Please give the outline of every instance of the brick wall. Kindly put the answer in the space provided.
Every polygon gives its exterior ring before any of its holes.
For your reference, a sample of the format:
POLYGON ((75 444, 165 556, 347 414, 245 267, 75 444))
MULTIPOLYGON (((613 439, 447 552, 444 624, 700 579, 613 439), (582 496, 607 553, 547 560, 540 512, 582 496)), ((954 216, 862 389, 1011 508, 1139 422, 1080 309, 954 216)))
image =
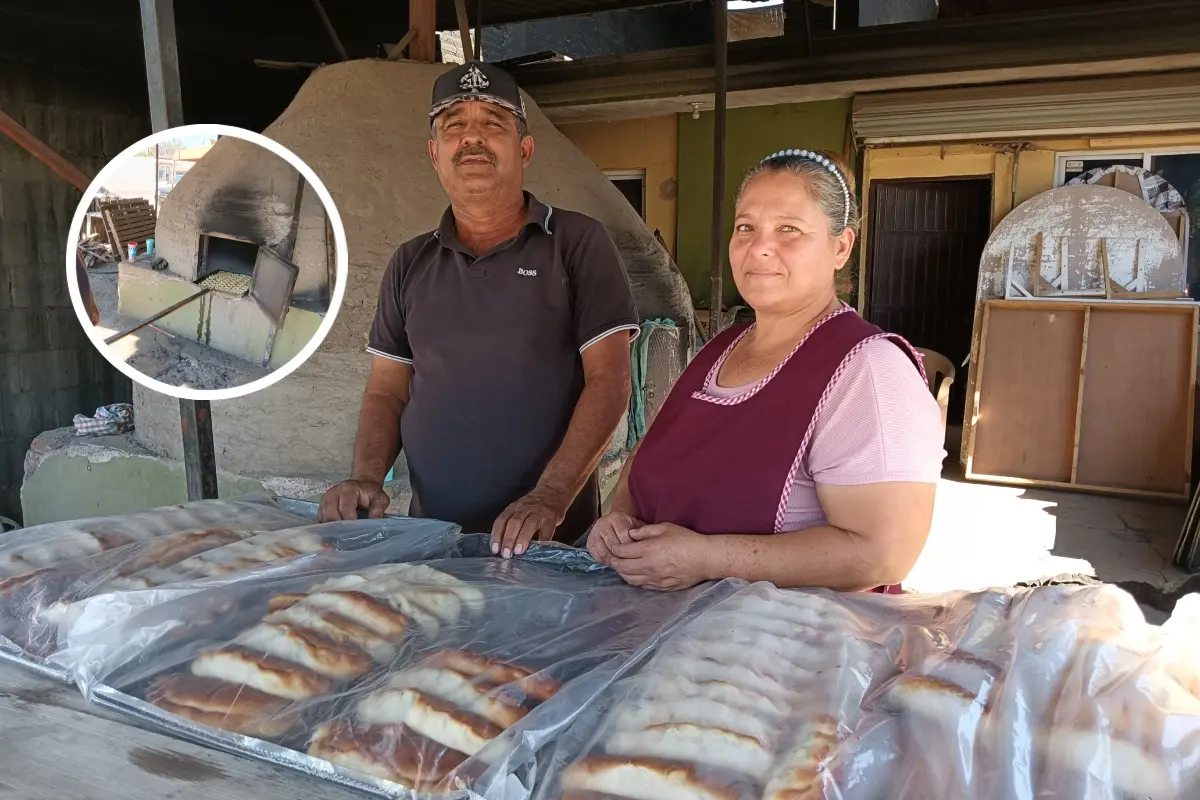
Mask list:
MULTIPOLYGON (((85 337, 71 304, 66 284, 65 255, 70 223, 82 194, 8 139, 0 135, 0 515, 21 519, 19 494, 24 458, 33 437, 46 430, 69 425, 75 413, 91 414, 98 405, 131 399, 130 381, 109 365, 85 337)), ((90 75, 0 59, 0 107, 87 174, 93 175, 120 151, 149 132, 148 120, 128 111, 144 106, 144 100, 107 90, 90 75)))

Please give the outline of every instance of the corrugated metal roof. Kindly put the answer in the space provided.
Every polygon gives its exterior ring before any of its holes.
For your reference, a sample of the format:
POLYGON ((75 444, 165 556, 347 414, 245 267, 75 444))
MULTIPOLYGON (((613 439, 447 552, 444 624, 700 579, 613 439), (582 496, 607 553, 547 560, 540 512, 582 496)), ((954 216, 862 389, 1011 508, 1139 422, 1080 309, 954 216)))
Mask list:
POLYGON ((1194 72, 1096 79, 857 95, 854 100, 853 121, 855 135, 869 143, 887 143, 1001 139, 1030 136, 1103 134, 1192 130, 1200 127, 1200 73, 1194 72))

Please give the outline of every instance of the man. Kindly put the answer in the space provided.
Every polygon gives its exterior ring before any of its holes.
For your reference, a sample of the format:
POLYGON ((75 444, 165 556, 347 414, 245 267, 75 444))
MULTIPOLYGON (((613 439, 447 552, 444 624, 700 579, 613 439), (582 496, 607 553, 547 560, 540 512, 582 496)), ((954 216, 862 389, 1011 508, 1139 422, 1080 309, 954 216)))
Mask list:
POLYGON ((321 502, 321 520, 356 518, 360 508, 380 517, 389 502, 381 483, 404 446, 414 493, 409 515, 454 521, 468 532, 492 532, 492 550, 506 558, 522 553, 533 539, 575 542, 600 515, 596 466, 627 408, 631 387, 628 343, 639 326, 631 288, 615 245, 599 222, 578 213, 547 207, 523 189, 523 172, 535 154, 521 95, 513 78, 493 65, 472 62, 445 73, 434 85, 429 155, 451 203, 437 229, 401 245, 386 268, 368 348, 373 359, 361 410, 351 479, 331 487, 321 502))

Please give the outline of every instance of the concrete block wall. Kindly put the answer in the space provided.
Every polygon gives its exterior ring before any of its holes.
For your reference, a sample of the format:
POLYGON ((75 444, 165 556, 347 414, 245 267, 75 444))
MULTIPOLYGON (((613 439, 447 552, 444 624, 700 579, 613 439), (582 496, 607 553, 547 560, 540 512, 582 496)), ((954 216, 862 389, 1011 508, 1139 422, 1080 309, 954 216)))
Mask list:
MULTIPOLYGON (((0 135, 0 515, 21 520, 20 487, 23 479, 25 455, 33 438, 45 430, 70 425, 75 413, 91 414, 101 404, 131 400, 131 383, 101 357, 83 333, 71 304, 66 282, 65 255, 71 219, 82 194, 7 138, 0 135)), ((113 156, 149 132, 148 120, 123 111, 129 100, 107 91, 79 73, 0 59, 0 107, 87 174, 94 174, 113 156)))

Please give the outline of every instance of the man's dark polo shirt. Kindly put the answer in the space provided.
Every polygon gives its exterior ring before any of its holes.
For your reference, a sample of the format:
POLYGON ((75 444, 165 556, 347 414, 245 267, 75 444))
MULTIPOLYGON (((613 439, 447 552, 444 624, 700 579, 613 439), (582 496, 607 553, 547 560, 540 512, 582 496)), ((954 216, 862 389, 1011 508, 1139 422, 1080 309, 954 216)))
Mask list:
MULTIPOLYGON (((367 351, 414 365, 410 401, 402 416, 402 438, 414 493, 410 515, 453 521, 469 532, 487 532, 506 507, 533 489, 563 439, 584 384, 580 352, 609 334, 637 331, 639 322, 630 285, 619 254, 603 225, 586 215, 546 206, 527 193, 528 220, 516 239, 476 258, 458 241, 452 213, 448 208, 437 231, 414 238, 397 249, 385 273, 367 351)), ((574 542, 599 515, 599 488, 594 474, 570 509, 555 538, 574 542)))

